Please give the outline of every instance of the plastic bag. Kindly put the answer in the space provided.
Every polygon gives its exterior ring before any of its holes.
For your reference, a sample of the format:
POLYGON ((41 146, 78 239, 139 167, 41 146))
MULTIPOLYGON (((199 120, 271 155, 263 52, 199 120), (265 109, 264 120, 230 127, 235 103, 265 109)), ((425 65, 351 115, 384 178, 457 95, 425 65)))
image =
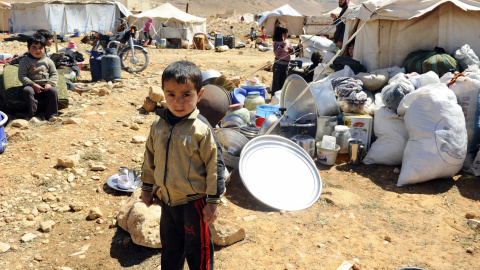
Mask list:
POLYGON ((439 83, 440 81, 439 77, 435 72, 431 71, 428 72, 420 75, 419 81, 420 83, 420 87, 426 86, 426 85, 430 84, 439 83))
POLYGON ((362 81, 365 88, 370 91, 377 91, 381 89, 387 84, 389 77, 387 69, 381 69, 379 70, 373 71, 369 73, 364 73, 362 72, 355 75, 356 78, 362 81))
POLYGON ((331 52, 334 52, 337 48, 333 41, 330 40, 324 37, 319 36, 305 35, 300 35, 300 40, 304 48, 305 47, 313 47, 320 51, 323 50, 331 52))
POLYGON ((478 57, 468 44, 466 44, 454 52, 453 56, 460 64, 463 69, 467 69, 470 65, 475 65, 480 66, 480 61, 478 57))
POLYGON ((327 76, 330 78, 330 79, 342 77, 354 77, 355 75, 352 69, 351 69, 348 65, 344 67, 344 69, 337 71, 327 76))
POLYGON ((395 113, 384 106, 375 111, 374 124, 374 133, 377 139, 371 146, 371 147, 363 161, 366 164, 380 164, 393 166, 402 164, 403 155, 408 139, 408 133, 403 118, 398 117, 395 113))
POLYGON ((408 184, 413 184, 439 178, 445 178, 454 176, 462 168, 467 150, 467 133, 462 108, 457 104, 457 100, 454 93, 444 84, 439 83, 425 86, 407 95, 402 101, 399 107, 399 113, 404 113, 404 120, 408 133, 408 141, 403 155, 402 166, 397 185, 400 186, 408 184))
POLYGON ((386 107, 396 113, 399 105, 404 96, 414 91, 415 89, 411 83, 406 79, 402 76, 399 76, 390 84, 384 87, 381 92, 383 101, 386 107))

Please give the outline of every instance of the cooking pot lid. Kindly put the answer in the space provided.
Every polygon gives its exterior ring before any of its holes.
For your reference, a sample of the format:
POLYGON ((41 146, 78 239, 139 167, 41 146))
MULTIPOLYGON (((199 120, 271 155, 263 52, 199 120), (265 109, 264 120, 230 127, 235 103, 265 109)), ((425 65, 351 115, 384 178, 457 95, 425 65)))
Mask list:
POLYGON ((313 161, 307 152, 299 146, 290 140, 280 136, 270 135, 264 135, 252 139, 243 149, 240 157, 239 166, 239 171, 242 181, 251 194, 260 201, 269 206, 279 210, 294 211, 305 209, 314 204, 320 196, 322 187, 321 178, 319 173, 313 161))

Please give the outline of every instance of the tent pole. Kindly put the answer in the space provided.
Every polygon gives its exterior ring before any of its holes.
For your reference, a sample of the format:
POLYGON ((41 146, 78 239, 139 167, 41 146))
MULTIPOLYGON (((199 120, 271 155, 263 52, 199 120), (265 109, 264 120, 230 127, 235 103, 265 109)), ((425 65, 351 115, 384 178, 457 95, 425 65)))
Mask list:
POLYGON ((58 52, 58 45, 56 31, 53 31, 54 39, 55 47, 57 54, 58 52))

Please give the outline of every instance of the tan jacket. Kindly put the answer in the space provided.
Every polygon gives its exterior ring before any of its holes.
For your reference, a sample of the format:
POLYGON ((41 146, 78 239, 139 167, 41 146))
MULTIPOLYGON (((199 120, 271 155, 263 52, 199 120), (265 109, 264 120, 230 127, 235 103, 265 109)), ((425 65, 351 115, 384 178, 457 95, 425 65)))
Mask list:
POLYGON ((225 192, 224 174, 225 166, 223 160, 222 151, 213 129, 205 118, 199 114, 196 108, 189 116, 173 126, 168 123, 165 109, 159 112, 159 117, 152 124, 149 136, 147 140, 142 171, 142 182, 159 185, 161 189, 162 200, 172 206, 184 204, 190 201, 202 198, 207 195, 207 202, 214 203, 219 203, 219 196, 225 192))

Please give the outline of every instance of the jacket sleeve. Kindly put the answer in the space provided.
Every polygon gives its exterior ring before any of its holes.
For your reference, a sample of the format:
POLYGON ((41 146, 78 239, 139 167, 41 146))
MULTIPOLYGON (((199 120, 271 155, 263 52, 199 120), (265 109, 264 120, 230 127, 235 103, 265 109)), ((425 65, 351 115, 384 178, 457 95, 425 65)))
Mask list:
POLYGON ((28 77, 28 63, 27 59, 23 59, 25 60, 20 61, 18 71, 18 78, 21 83, 25 86, 29 85, 33 85, 35 83, 29 78, 28 77))
MULTIPOLYGON (((154 172, 155 169, 154 156, 155 155, 153 138, 154 131, 158 123, 158 117, 152 124, 148 138, 146 143, 146 147, 144 157, 144 161, 142 167, 142 181, 145 185, 147 187, 152 187, 154 183, 155 185, 154 172)), ((148 190, 148 188, 146 188, 142 187, 142 190, 148 190)))
POLYGON ((205 163, 207 174, 206 178, 207 184, 207 203, 213 203, 217 204, 220 203, 220 197, 225 191, 225 179, 224 175, 225 171, 225 167, 222 150, 215 133, 211 127, 209 127, 208 131, 201 143, 200 146, 201 147, 200 152, 205 163))
POLYGON ((49 78, 47 82, 49 84, 52 86, 56 86, 58 81, 58 73, 56 68, 55 65, 52 60, 48 59, 47 62, 48 67, 49 71, 49 78))

